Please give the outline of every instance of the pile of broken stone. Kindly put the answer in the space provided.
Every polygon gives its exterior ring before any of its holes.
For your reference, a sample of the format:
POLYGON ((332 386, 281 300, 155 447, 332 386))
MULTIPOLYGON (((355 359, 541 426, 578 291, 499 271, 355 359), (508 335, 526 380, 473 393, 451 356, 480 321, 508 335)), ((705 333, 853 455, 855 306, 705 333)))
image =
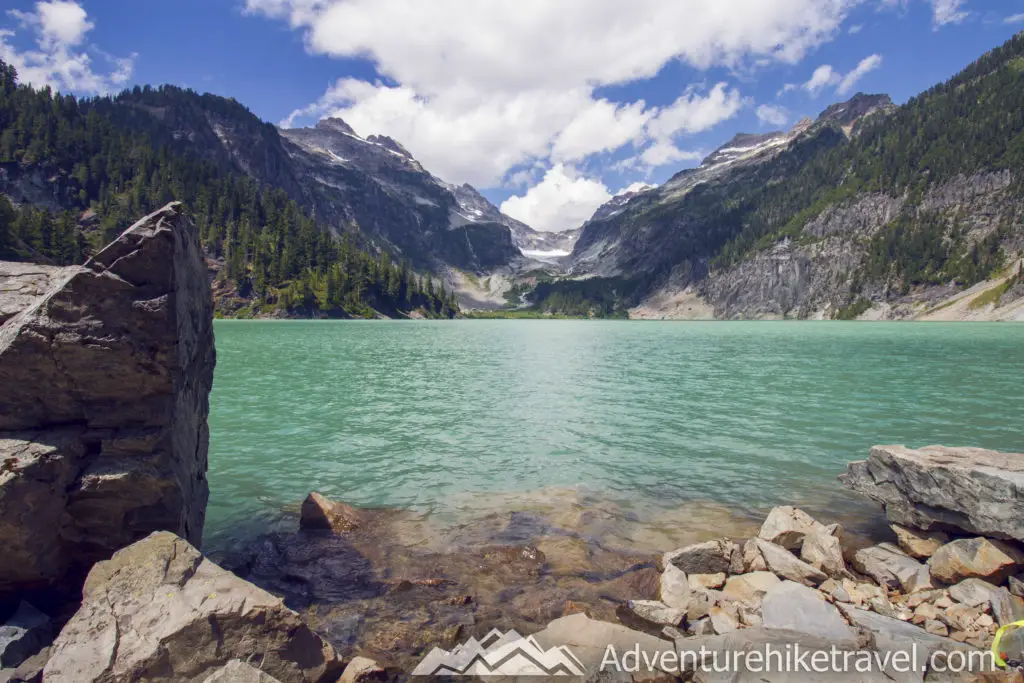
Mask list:
POLYGON ((884 504, 896 541, 858 548, 837 524, 825 525, 798 508, 786 506, 772 509, 755 538, 743 540, 719 539, 664 553, 659 601, 630 601, 627 618, 643 630, 661 629, 659 635, 685 644, 695 638, 733 633, 745 629, 779 629, 849 645, 869 646, 877 640, 915 642, 929 650, 989 649, 998 628, 1024 618, 1024 552, 1021 548, 1021 488, 1024 484, 1024 456, 976 449, 875 447, 867 461, 853 463, 841 479, 846 486, 884 504))

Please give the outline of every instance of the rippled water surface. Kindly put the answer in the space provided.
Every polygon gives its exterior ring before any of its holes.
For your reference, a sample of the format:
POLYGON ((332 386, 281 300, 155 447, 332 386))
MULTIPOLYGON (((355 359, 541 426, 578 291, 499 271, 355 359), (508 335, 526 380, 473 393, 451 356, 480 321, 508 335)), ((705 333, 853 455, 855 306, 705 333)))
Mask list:
POLYGON ((473 536, 467 520, 519 509, 599 509, 601 524, 587 532, 650 550, 664 550, 694 528, 713 533, 728 524, 747 524, 774 504, 801 504, 826 517, 865 519, 875 509, 841 490, 835 479, 848 461, 865 458, 871 445, 884 443, 968 445, 1024 452, 1024 326, 1005 324, 813 323, 680 323, 598 321, 278 322, 219 321, 216 325, 218 363, 212 400, 210 466, 211 499, 207 519, 206 546, 214 548, 275 525, 294 525, 294 509, 312 489, 354 505, 403 508, 424 525, 473 536))

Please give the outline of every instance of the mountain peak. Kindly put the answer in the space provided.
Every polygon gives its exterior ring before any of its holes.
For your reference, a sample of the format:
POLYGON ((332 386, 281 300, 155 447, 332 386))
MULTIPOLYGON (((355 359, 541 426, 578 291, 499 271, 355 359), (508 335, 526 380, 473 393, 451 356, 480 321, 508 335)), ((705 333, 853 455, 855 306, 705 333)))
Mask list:
POLYGON ((335 117, 330 117, 320 120, 316 125, 316 129, 323 130, 328 130, 358 137, 355 131, 343 119, 335 117))
POLYGON ((413 158, 410 152, 394 139, 384 135, 371 135, 367 140, 387 149, 410 159, 413 158))
POLYGON ((886 94, 872 94, 858 93, 849 100, 831 105, 818 117, 818 121, 824 123, 835 123, 841 126, 847 126, 879 110, 887 110, 894 107, 891 98, 886 94))

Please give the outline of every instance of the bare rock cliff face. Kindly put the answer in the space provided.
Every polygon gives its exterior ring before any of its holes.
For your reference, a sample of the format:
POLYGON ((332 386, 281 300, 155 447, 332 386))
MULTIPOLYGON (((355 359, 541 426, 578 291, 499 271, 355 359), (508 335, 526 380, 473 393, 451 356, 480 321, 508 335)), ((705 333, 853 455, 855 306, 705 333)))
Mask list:
POLYGON ((0 264, 0 309, 22 308, 0 326, 0 519, 0 544, 6 557, 0 564, 0 600, 27 591, 47 592, 55 587, 74 592, 93 563, 110 557, 113 552, 159 529, 174 532, 196 545, 200 545, 208 495, 207 470, 209 396, 215 362, 210 289, 196 231, 174 203, 138 222, 83 266, 58 269, 0 264))

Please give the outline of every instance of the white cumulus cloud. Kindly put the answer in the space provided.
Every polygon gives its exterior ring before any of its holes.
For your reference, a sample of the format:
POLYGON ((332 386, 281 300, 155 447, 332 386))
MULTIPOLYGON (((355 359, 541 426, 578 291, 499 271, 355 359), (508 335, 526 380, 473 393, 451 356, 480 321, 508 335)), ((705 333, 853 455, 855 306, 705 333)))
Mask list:
POLYGON ((844 75, 827 64, 819 66, 812 74, 808 81, 800 85, 792 84, 787 84, 778 92, 779 96, 797 89, 802 88, 815 97, 828 88, 835 88, 836 93, 840 95, 846 95, 853 91, 856 85, 865 75, 879 68, 882 64, 883 58, 876 53, 862 59, 854 69, 844 75))
POLYGON ((577 227, 589 219, 598 208, 611 199, 612 195, 601 180, 579 176, 573 169, 562 164, 555 164, 544 176, 540 182, 529 189, 524 195, 511 197, 501 204, 500 208, 503 213, 541 231, 562 231, 577 227))
MULTIPOLYGON (((307 124, 314 116, 340 115, 362 134, 383 133, 398 139, 428 168, 450 182, 468 182, 483 187, 526 180, 521 168, 541 161, 546 168, 570 169, 594 156, 631 148, 638 165, 670 164, 693 157, 682 138, 707 130, 734 115, 749 102, 728 83, 689 86, 675 102, 661 107, 642 102, 617 102, 595 93, 602 87, 651 78, 676 59, 700 70, 722 65, 738 71, 780 63, 795 64, 812 50, 836 36, 848 12, 863 0, 727 0, 676 2, 656 0, 442 0, 247 0, 247 11, 280 19, 302 32, 309 52, 341 58, 363 58, 373 63, 379 80, 339 79, 317 102, 295 111, 283 124, 307 124)), ((539 182, 553 183, 547 174, 539 182)))
POLYGON ((63 0, 36 2, 34 12, 12 10, 7 13, 19 22, 21 29, 32 33, 36 49, 19 50, 11 43, 16 33, 8 30, 0 30, 0 58, 17 69, 20 81, 38 87, 48 86, 61 91, 88 94, 101 94, 108 93, 126 84, 133 73, 135 55, 122 58, 111 56, 99 50, 82 46, 88 32, 95 26, 80 3, 63 0), (109 66, 106 73, 95 71, 92 55, 96 55, 109 66))
POLYGON ((966 0, 930 0, 933 10, 933 25, 936 30, 948 24, 957 24, 961 23, 968 17, 970 13, 962 8, 966 5, 966 0))
POLYGON ((756 113, 759 120, 764 124, 777 127, 784 126, 789 120, 789 113, 784 107, 766 104, 762 104, 757 108, 756 113))

